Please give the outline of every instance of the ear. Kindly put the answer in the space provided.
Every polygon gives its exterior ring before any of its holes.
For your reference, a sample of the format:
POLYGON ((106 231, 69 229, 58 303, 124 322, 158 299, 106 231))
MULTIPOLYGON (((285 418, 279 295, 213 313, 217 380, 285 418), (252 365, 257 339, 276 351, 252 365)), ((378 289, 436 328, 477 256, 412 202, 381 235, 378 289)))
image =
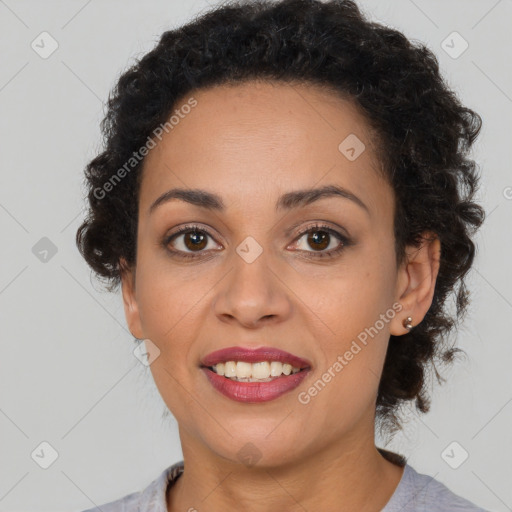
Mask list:
POLYGON ((402 325, 405 318, 411 317, 413 327, 419 324, 423 319, 431 305, 433 297, 440 264, 441 249, 440 240, 435 233, 427 231, 422 234, 421 246, 417 247, 411 245, 406 247, 406 259, 399 269, 398 274, 395 300, 399 302, 403 307, 402 311, 392 319, 390 326, 390 334, 397 336, 405 334, 410 331, 402 325))
POLYGON ((120 263, 121 275, 122 292, 125 315, 128 327, 133 336, 138 339, 145 339, 142 330, 140 316, 135 291, 135 269, 130 268, 124 259, 121 259, 120 263))

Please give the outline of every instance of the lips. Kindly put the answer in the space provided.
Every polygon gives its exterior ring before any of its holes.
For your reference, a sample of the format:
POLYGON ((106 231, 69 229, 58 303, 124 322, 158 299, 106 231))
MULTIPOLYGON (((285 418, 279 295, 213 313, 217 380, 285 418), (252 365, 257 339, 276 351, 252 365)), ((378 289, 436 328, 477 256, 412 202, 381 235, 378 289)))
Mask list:
POLYGON ((234 401, 250 403, 266 402, 276 399, 298 387, 311 371, 311 365, 309 361, 282 350, 270 347, 261 347, 257 349, 248 349, 241 347, 231 347, 210 353, 201 360, 201 369, 212 387, 226 397, 234 401), (229 361, 255 363, 267 361, 277 361, 300 369, 299 372, 274 378, 267 382, 248 382, 234 381, 218 374, 210 368, 219 363, 224 363, 229 361))
POLYGON ((311 367, 311 363, 307 360, 294 355, 285 351, 271 347, 261 347, 257 349, 250 349, 237 346, 215 351, 209 354, 202 359, 200 364, 204 367, 210 367, 219 363, 223 363, 227 361, 243 361, 251 363, 255 363, 265 361, 278 361, 284 364, 288 363, 294 367, 302 369, 307 369, 311 367))
POLYGON ((308 375, 310 370, 306 369, 294 374, 275 378, 269 382, 236 382, 219 375, 207 368, 202 367, 201 370, 213 388, 226 397, 236 402, 255 403, 266 402, 274 400, 298 387, 301 383, 308 375))

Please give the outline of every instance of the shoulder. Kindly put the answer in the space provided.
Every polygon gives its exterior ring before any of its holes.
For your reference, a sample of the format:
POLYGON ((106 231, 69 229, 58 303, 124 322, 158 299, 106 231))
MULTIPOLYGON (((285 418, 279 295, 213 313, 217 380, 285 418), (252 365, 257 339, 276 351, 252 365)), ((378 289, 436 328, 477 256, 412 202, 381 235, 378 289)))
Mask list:
POLYGON ((150 510, 153 512, 167 512, 166 499, 166 491, 168 486, 172 484, 183 471, 183 460, 170 466, 161 472, 159 476, 152 481, 146 488, 129 494, 116 500, 105 503, 83 511, 84 512, 138 512, 141 510, 150 510))
POLYGON ((453 492, 445 485, 431 476, 419 473, 413 469, 410 465, 406 464, 402 478, 394 494, 382 512, 487 512, 482 508, 461 497, 453 492))
POLYGON ((138 511, 139 504, 141 492, 135 492, 130 494, 116 500, 88 509, 82 512, 132 512, 138 511))

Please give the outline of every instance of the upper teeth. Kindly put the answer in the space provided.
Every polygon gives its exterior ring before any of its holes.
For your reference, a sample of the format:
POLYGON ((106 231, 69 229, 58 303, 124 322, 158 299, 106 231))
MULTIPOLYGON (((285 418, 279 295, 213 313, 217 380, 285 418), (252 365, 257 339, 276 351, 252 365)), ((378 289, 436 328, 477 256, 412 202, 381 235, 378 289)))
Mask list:
POLYGON ((270 377, 277 377, 283 374, 288 375, 299 372, 300 368, 291 365, 286 363, 284 364, 277 361, 267 361, 252 363, 241 361, 228 361, 224 363, 219 363, 213 366, 213 370, 218 374, 229 378, 233 378, 244 379, 242 378, 266 379, 270 377))

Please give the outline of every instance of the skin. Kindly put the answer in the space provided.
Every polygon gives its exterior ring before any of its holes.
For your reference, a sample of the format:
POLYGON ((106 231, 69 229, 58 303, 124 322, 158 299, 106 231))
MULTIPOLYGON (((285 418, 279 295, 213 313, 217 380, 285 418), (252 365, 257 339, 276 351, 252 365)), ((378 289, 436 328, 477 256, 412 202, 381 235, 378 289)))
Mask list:
POLYGON ((401 321, 411 315, 416 326, 431 306, 439 266, 440 246, 438 238, 407 249, 408 260, 397 268, 393 237, 394 192, 381 175, 366 121, 352 103, 313 85, 250 81, 240 85, 215 87, 194 92, 198 104, 146 156, 140 193, 136 269, 123 264, 122 289, 127 322, 134 337, 151 340, 161 352, 150 367, 159 392, 178 423, 186 470, 167 492, 167 510, 250 511, 376 511, 384 507, 398 485, 404 469, 387 461, 376 449, 374 439, 375 402, 389 337, 407 333, 401 321), (199 367, 199 360, 211 351, 236 345, 248 347, 275 346, 311 361, 313 369, 299 387, 273 401, 251 404, 233 401, 215 391, 199 367), (299 402, 298 393, 308 390, 364 330, 398 303, 402 308, 307 405, 299 402), (346 187, 366 204, 368 211, 347 198, 329 197, 293 210, 276 213, 274 205, 282 193, 330 184, 346 187), (227 209, 216 213, 180 200, 168 201, 149 213, 149 206, 163 193, 175 187, 204 189, 222 197, 227 209), (337 237, 330 236, 324 247, 298 232, 313 225, 318 220, 352 240, 336 257, 314 259, 316 254, 340 247, 337 237), (201 256, 191 261, 172 256, 161 243, 165 236, 191 222, 210 233, 198 250, 188 234, 178 236, 168 247, 201 256), (337 147, 352 132, 367 146, 357 160, 349 161, 337 147), (249 264, 235 250, 250 235, 262 247, 262 254, 249 264), (254 445, 261 459, 249 467, 237 455, 248 442, 254 445))

